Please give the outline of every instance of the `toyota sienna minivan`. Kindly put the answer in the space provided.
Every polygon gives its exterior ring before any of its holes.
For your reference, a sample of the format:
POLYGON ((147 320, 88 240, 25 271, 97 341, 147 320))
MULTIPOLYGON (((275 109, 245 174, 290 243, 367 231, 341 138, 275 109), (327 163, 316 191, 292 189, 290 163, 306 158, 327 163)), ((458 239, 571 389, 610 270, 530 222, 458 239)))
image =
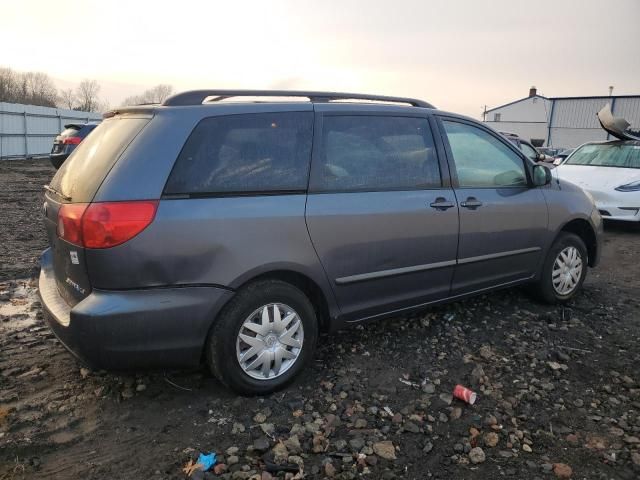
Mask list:
POLYGON ((579 292, 588 268, 598 263, 602 222, 590 196, 572 184, 553 177, 548 167, 535 164, 499 133, 470 118, 440 111, 427 102, 406 98, 323 92, 202 90, 176 94, 161 105, 122 108, 105 114, 105 119, 65 162, 46 189, 43 209, 50 246, 42 255, 39 288, 47 322, 61 342, 82 361, 97 368, 127 368, 207 365, 220 382, 241 394, 264 394, 282 387, 298 375, 313 355, 319 332, 406 312, 500 288, 528 283, 544 302, 567 302, 579 292))

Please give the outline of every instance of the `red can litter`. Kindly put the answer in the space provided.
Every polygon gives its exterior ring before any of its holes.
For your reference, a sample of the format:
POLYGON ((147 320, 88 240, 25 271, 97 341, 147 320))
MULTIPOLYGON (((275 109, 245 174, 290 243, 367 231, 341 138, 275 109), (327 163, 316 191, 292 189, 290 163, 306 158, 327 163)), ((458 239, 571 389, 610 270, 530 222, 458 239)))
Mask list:
POLYGON ((472 406, 474 404, 477 398, 477 394, 471 390, 459 384, 454 387, 453 395, 454 397, 464 401, 472 406))

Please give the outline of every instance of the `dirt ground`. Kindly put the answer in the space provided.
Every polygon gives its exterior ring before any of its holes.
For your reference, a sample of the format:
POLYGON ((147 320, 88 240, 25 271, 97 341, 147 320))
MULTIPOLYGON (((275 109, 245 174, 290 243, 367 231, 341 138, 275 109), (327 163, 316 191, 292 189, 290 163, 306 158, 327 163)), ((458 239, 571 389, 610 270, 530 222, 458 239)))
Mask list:
POLYGON ((208 472, 191 478, 272 478, 265 470, 273 456, 291 464, 300 478, 363 478, 470 479, 514 478, 640 479, 640 256, 640 229, 607 224, 602 266, 590 271, 583 292, 567 307, 539 305, 527 295, 526 288, 498 292, 425 311, 421 314, 359 326, 321 339, 315 362, 297 382, 285 391, 263 398, 240 398, 229 392, 203 370, 119 374, 85 371, 61 346, 44 325, 35 291, 38 255, 47 245, 40 219, 42 188, 54 171, 43 161, 0 162, 0 479, 46 478, 119 479, 182 479, 182 466, 201 452, 217 452, 220 477, 208 472), (471 386, 480 396, 472 407, 450 397, 455 383, 471 386))

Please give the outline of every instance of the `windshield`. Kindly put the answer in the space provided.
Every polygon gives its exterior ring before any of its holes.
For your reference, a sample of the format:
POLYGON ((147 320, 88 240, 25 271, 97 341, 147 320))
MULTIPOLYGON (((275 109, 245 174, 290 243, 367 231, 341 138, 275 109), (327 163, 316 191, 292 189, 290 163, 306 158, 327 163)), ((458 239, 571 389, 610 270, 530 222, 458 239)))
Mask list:
POLYGON ((632 143, 591 144, 582 146, 578 149, 567 159, 566 164, 577 165, 600 166, 640 169, 640 143, 632 143))

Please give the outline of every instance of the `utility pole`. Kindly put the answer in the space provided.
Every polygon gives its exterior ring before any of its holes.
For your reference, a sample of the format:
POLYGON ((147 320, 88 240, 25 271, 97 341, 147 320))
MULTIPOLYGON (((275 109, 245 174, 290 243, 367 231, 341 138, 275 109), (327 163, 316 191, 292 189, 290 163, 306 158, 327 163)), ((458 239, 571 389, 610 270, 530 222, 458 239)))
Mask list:
POLYGON ((608 87, 609 91, 609 95, 611 98, 614 89, 614 85, 613 87, 612 85, 608 87))
POLYGON ((487 109, 487 105, 484 105, 483 110, 482 117, 482 121, 485 122, 486 122, 487 109))

